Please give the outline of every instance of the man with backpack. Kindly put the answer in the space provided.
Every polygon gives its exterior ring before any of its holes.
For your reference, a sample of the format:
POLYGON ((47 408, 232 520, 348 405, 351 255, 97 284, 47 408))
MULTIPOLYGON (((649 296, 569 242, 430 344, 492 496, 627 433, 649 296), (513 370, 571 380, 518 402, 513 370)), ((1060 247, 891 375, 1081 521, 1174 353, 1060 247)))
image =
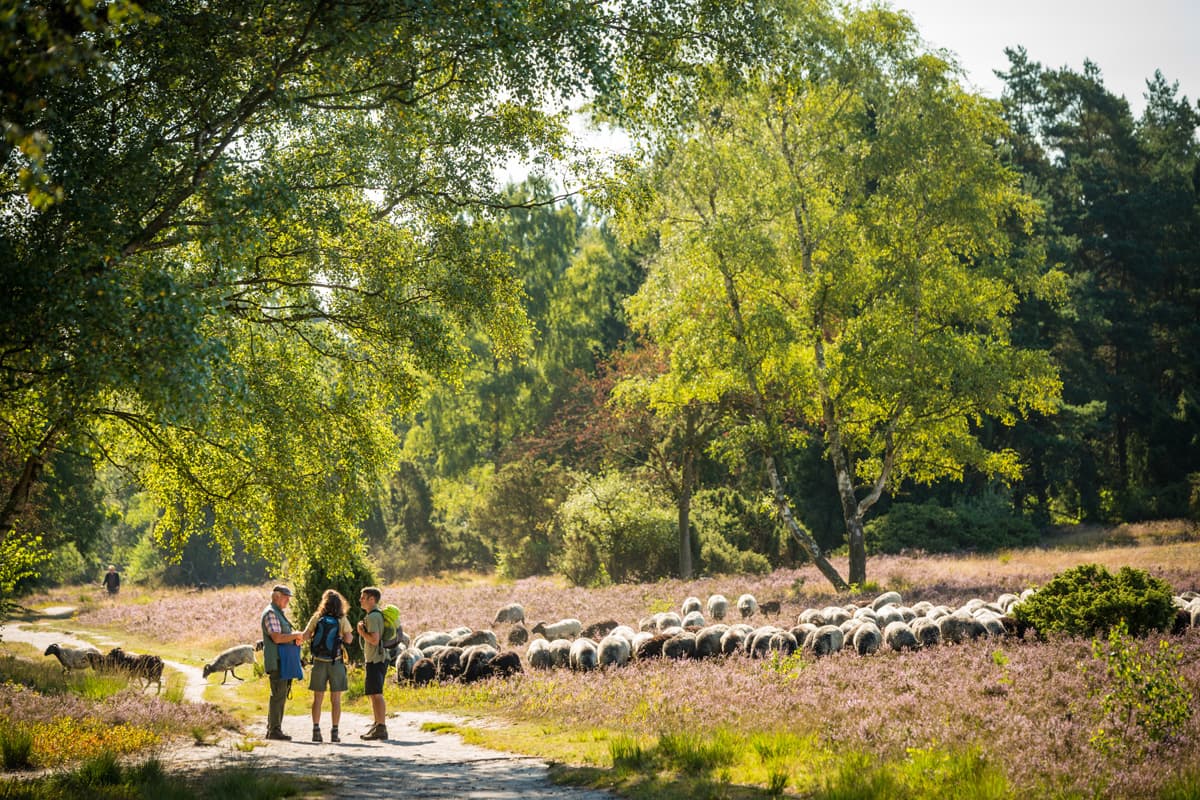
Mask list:
POLYGON ((371 586, 362 589, 359 601, 367 615, 358 624, 357 629, 363 643, 365 668, 365 684, 364 693, 372 705, 373 725, 360 738, 364 740, 386 740, 388 736, 386 726, 386 712, 383 694, 383 688, 388 665, 387 649, 383 646, 385 622, 379 605, 382 595, 379 588, 371 586))
POLYGON ((346 616, 348 601, 333 588, 324 591, 318 608, 304 629, 304 639, 309 642, 312 659, 309 687, 313 694, 311 714, 313 723, 312 742, 322 742, 320 726, 321 707, 327 687, 331 697, 331 719, 330 742, 340 742, 339 727, 341 712, 341 694, 348 689, 347 673, 343 653, 343 645, 351 643, 353 639, 353 630, 346 616))

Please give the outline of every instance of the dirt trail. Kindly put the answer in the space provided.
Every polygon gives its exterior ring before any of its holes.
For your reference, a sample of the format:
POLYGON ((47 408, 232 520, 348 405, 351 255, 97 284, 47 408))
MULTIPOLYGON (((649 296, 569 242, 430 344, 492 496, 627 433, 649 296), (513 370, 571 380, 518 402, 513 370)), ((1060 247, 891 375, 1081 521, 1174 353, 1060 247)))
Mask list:
MULTIPOLYGON (((250 725, 251 740, 232 736, 213 745, 174 745, 159 756, 164 763, 180 770, 208 770, 219 766, 250 765, 293 774, 323 778, 331 783, 327 796, 344 800, 380 800, 384 798, 475 798, 493 800, 612 800, 612 794, 555 785, 548 780, 548 764, 540 759, 491 750, 464 743, 458 736, 425 732, 420 727, 427 722, 462 722, 451 715, 403 712, 388 714, 388 741, 361 741, 358 736, 371 724, 367 715, 343 713, 340 726, 342 743, 328 743, 330 721, 327 705, 321 718, 325 743, 311 743, 311 718, 307 715, 286 716, 283 730, 294 737, 292 742, 262 741, 263 724, 250 725), (250 753, 240 750, 252 742, 250 753)), ((62 622, 72 609, 46 609, 54 619, 32 624, 7 624, 0 629, 0 638, 28 643, 42 650, 52 642, 77 647, 93 643, 104 649, 121 643, 87 633, 92 642, 45 627, 50 621, 62 622)), ((207 681, 198 667, 167 661, 163 663, 187 676, 185 699, 201 703, 207 681)), ((301 684, 292 691, 307 691, 301 684)))

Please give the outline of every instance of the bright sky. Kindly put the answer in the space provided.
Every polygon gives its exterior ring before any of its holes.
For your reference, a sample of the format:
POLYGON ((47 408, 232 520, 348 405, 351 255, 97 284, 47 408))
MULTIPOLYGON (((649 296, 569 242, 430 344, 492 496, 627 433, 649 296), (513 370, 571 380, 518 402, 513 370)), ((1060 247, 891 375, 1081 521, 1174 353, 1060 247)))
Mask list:
POLYGON ((1002 83, 991 71, 1009 66, 1003 48, 1024 46, 1031 60, 1051 70, 1064 66, 1080 72, 1086 57, 1099 67, 1107 90, 1126 97, 1136 117, 1144 108, 1145 81, 1159 68, 1168 82, 1179 82, 1179 92, 1195 103, 1200 97, 1200 0, 888 0, 894 8, 905 10, 912 16, 922 37, 930 46, 954 51, 975 87, 988 96, 999 97, 1002 83))

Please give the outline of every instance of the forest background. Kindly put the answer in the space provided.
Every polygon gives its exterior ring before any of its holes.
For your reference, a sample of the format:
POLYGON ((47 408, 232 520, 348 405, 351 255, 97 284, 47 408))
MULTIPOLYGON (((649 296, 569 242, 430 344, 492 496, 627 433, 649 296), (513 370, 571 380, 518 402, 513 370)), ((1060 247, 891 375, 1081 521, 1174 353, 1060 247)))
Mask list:
POLYGON ((23 12, 5 20, 0 464, 4 481, 0 587, 7 598, 40 584, 95 580, 113 562, 132 580, 215 585, 303 572, 308 563, 373 572, 383 582, 454 570, 493 571, 510 578, 557 573, 580 585, 775 569, 849 550, 851 583, 866 580, 868 553, 1001 548, 1031 544, 1051 525, 1200 516, 1200 110, 1161 74, 1150 77, 1142 115, 1105 89, 1098 67, 1046 69, 1015 48, 999 105, 963 90, 946 55, 925 53, 908 18, 881 8, 842 10, 822 2, 702 3, 669 0, 584 10, 569 4, 514 3, 506 13, 446 1, 417 13, 393 4, 278 3, 252 14, 237 4, 66 3, 62 14, 23 12), (598 119, 626 127, 637 146, 632 156, 605 162, 572 148, 565 114, 546 111, 584 95, 598 119), (560 176, 497 187, 493 175, 513 156, 560 176))

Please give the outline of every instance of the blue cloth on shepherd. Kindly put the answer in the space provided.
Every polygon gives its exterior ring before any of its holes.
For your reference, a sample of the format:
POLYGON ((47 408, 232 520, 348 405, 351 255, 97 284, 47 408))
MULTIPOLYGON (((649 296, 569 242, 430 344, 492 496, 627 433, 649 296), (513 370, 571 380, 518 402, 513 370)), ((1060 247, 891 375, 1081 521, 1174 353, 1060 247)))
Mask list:
POLYGON ((280 661, 280 679, 289 680, 303 680, 303 673, 301 663, 300 646, 291 642, 278 644, 278 649, 280 661))

